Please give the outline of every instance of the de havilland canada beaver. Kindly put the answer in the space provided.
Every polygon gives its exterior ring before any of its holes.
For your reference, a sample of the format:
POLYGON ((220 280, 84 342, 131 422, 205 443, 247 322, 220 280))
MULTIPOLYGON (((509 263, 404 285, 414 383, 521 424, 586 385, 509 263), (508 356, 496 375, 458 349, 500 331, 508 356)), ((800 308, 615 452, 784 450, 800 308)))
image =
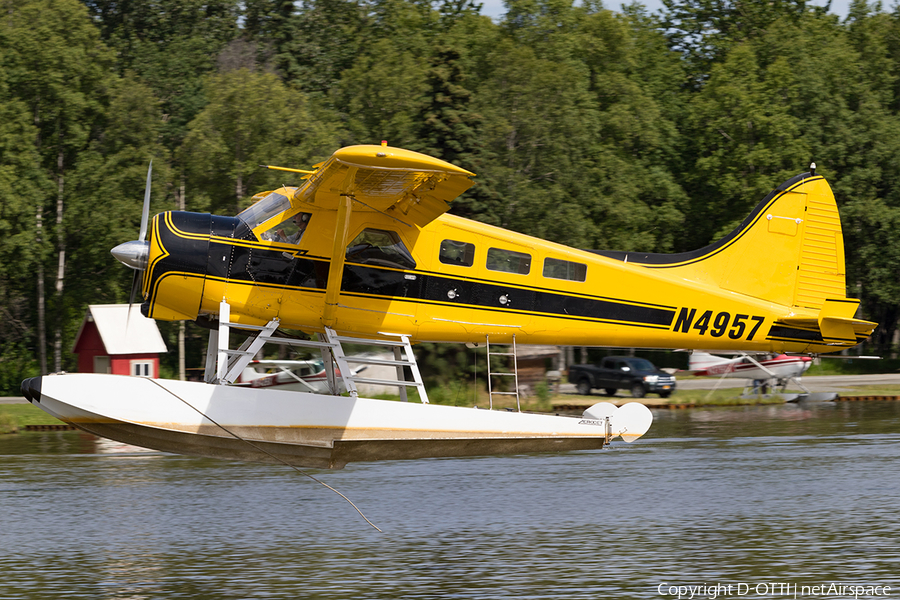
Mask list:
POLYGON ((580 418, 429 405, 410 345, 417 342, 562 345, 733 350, 773 353, 829 353, 853 346, 867 338, 877 324, 855 318, 858 300, 846 297, 843 238, 837 207, 828 182, 813 171, 802 173, 775 188, 734 231, 714 244, 692 252, 669 254, 580 250, 448 214, 449 203, 472 185, 474 174, 440 159, 382 144, 344 147, 310 171, 301 171, 301 184, 256 194, 253 204, 235 217, 174 211, 157 214, 147 226, 147 197, 140 239, 117 247, 112 254, 140 273, 141 312, 156 320, 197 320, 211 327, 206 382, 185 382, 100 374, 57 374, 25 380, 22 391, 33 403, 61 419, 98 435, 162 450, 246 460, 279 460, 297 465, 338 468, 350 461, 597 448, 618 435, 631 442, 648 430, 652 417, 643 405, 598 403, 580 418), (418 388, 423 404, 361 398, 350 375, 329 394, 278 391, 229 385, 265 343, 304 344, 324 354, 326 366, 351 374, 342 344, 362 341, 396 347, 394 366, 412 370, 414 381, 396 384, 418 388), (229 332, 234 328, 254 332, 237 351, 229 347, 229 332), (282 329, 318 335, 318 342, 280 336, 282 329))

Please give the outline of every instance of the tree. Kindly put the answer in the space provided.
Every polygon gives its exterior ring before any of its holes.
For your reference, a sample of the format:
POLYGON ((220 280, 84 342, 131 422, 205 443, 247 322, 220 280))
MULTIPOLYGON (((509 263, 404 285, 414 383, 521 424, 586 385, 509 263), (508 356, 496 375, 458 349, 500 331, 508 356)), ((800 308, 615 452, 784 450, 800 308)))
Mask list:
POLYGON ((802 122, 791 112, 797 100, 797 90, 789 61, 781 56, 765 68, 759 66, 759 58, 752 44, 741 44, 730 51, 722 64, 713 66, 708 83, 691 101, 689 124, 695 159, 688 185, 695 225, 691 232, 691 245, 696 248, 721 238, 739 224, 750 211, 774 186, 799 172, 811 159, 810 148, 802 137, 802 122))
POLYGON ((202 76, 215 70, 218 55, 238 33, 239 3, 235 0, 134 0, 127 2, 112 0, 87 0, 85 4, 98 25, 102 38, 117 54, 116 71, 123 76, 130 72, 149 86, 160 100, 164 121, 162 131, 165 146, 172 152, 179 146, 187 133, 187 125, 207 102, 203 95, 202 76))
POLYGON ((494 184, 487 176, 490 171, 487 166, 492 156, 483 144, 482 125, 483 117, 474 109, 475 95, 467 86, 467 76, 460 49, 449 45, 440 45, 434 50, 426 80, 428 88, 424 93, 424 102, 420 113, 416 118, 419 124, 417 139, 410 148, 440 158, 477 174, 474 187, 452 202, 452 213, 467 217, 476 216, 492 204, 496 204, 497 194, 494 184))
MULTIPOLYGON (((27 107, 33 118, 36 136, 33 143, 40 158, 40 165, 54 181, 54 193, 45 197, 36 212, 37 228, 47 232, 44 210, 55 205, 55 221, 51 229, 53 236, 41 235, 43 244, 53 238, 57 259, 52 266, 42 264, 39 268, 38 302, 40 314, 44 301, 42 267, 48 267, 55 273, 54 318, 54 369, 62 370, 62 340, 66 317, 64 299, 67 241, 64 219, 67 196, 66 175, 98 132, 95 127, 102 114, 102 99, 110 79, 111 54, 103 44, 84 7, 73 0, 33 0, 8 9, 6 17, 11 52, 8 72, 10 88, 27 107)), ((39 314, 39 331, 43 331, 43 317, 39 314)), ((44 340, 38 341, 43 355, 44 340)))
POLYGON ((44 257, 36 238, 35 207, 42 205, 45 195, 52 192, 52 183, 40 166, 40 157, 34 146, 37 133, 26 105, 12 94, 7 81, 7 66, 12 60, 6 27, 0 26, 0 393, 8 394, 17 389, 22 378, 40 374, 40 361, 36 359, 33 350, 37 340, 33 311, 35 291, 34 276, 44 257))
POLYGON ((589 215, 598 228, 593 248, 669 252, 673 250, 682 231, 683 213, 687 207, 686 196, 674 174, 682 167, 683 149, 676 124, 683 113, 682 89, 685 78, 684 68, 676 54, 668 49, 655 19, 648 17, 641 7, 631 6, 622 14, 599 10, 585 13, 579 29, 581 58, 589 70, 591 86, 599 112, 599 135, 593 146, 593 165, 589 173, 593 187, 589 215))
POLYGON ((71 195, 68 205, 65 222, 70 248, 70 262, 77 268, 78 277, 67 296, 67 304, 71 306, 73 318, 83 314, 83 308, 89 304, 122 302, 129 300, 132 271, 110 257, 109 250, 122 242, 138 239, 144 190, 148 165, 153 160, 153 177, 150 215, 172 207, 171 192, 164 183, 169 180, 168 154, 163 146, 161 132, 163 125, 160 103, 148 86, 130 77, 115 80, 109 87, 108 103, 102 123, 103 134, 81 153, 68 178, 71 195))
POLYGON ((594 225, 587 220, 582 206, 590 195, 584 175, 590 164, 590 148, 597 135, 598 115, 589 93, 586 72, 568 64, 561 64, 538 58, 531 49, 519 47, 506 40, 496 48, 491 60, 496 68, 478 90, 477 110, 484 116, 485 147, 498 159, 486 168, 488 177, 496 182, 496 188, 502 199, 479 216, 481 220, 534 235, 545 236, 557 241, 579 245, 589 244, 594 235, 594 225), (551 212, 575 226, 563 229, 552 226, 551 212))
POLYGON ((765 36, 772 23, 786 20, 796 25, 807 12, 811 11, 824 16, 826 9, 822 7, 808 7, 805 0, 773 0, 765 3, 754 0, 663 0, 665 9, 662 29, 667 32, 671 47, 683 54, 696 83, 700 83, 710 74, 713 64, 721 62, 734 46, 765 36))
POLYGON ((427 61, 409 51, 397 48, 390 40, 384 39, 374 43, 369 52, 361 55, 351 67, 342 73, 340 82, 334 91, 334 106, 341 114, 346 115, 350 141, 354 143, 376 143, 384 138, 392 145, 400 147, 416 143, 419 127, 417 117, 423 110, 427 88, 427 61))
POLYGON ((286 87, 273 74, 239 70, 208 76, 205 81, 205 92, 210 102, 189 125, 189 133, 179 151, 179 157, 186 164, 190 189, 203 190, 190 196, 190 209, 234 213, 242 208, 246 198, 265 186, 272 189, 281 185, 285 175, 260 169, 260 163, 306 168, 331 154, 337 145, 338 130, 324 111, 318 112, 311 106, 303 93, 286 87))

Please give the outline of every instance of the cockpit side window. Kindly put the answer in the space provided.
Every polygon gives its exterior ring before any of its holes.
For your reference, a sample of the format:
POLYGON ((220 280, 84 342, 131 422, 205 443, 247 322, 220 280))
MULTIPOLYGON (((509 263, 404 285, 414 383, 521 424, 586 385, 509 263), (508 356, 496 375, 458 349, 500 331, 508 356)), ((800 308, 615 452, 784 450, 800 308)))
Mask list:
POLYGON ((366 228, 347 247, 345 260, 352 263, 367 264, 402 269, 416 269, 416 263, 411 254, 401 240, 396 232, 387 230, 370 229, 366 228))
POLYGON ((238 214, 237 217, 247 224, 250 229, 254 229, 279 213, 291 208, 290 200, 284 195, 277 192, 271 192, 263 198, 238 214))
POLYGON ((311 213, 299 212, 270 228, 261 235, 263 240, 292 244, 299 244, 308 226, 311 219, 311 213))

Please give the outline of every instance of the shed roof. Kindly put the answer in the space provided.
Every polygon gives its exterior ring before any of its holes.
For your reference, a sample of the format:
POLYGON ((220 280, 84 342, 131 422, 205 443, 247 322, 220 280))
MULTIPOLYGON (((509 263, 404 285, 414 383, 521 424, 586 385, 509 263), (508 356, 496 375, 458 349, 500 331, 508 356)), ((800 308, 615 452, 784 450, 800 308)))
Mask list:
POLYGON ((139 307, 132 307, 130 311, 128 304, 117 304, 113 305, 89 305, 75 342, 76 347, 86 324, 93 320, 109 355, 157 353, 166 353, 167 349, 158 328, 155 320, 147 318, 142 315, 139 307))

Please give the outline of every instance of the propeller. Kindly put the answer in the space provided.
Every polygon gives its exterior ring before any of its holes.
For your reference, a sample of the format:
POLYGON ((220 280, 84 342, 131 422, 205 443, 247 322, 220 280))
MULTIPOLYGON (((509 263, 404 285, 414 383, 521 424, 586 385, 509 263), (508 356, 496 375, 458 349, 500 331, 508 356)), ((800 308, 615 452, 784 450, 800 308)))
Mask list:
POLYGON ((152 163, 151 159, 147 175, 139 236, 139 240, 126 242, 117 246, 111 250, 111 254, 122 263, 134 270, 129 303, 128 317, 126 323, 126 334, 132 306, 141 281, 143 272, 146 268, 149 254, 149 242, 145 240, 148 227, 151 186, 152 163))

